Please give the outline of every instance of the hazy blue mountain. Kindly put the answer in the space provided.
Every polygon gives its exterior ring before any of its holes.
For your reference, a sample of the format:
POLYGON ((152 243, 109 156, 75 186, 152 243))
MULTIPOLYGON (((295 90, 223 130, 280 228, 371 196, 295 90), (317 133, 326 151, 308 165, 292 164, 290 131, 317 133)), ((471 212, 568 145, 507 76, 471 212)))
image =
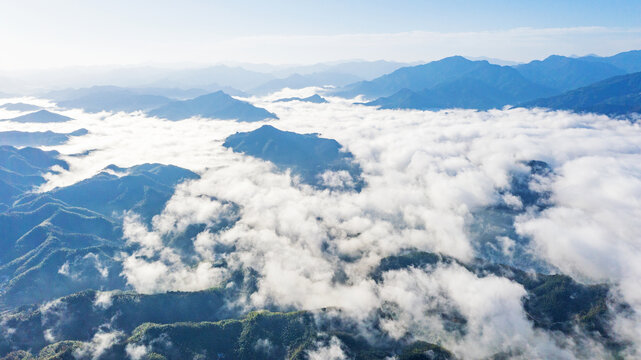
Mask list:
POLYGON ((391 72, 399 68, 410 65, 407 63, 394 62, 382 60, 374 61, 363 61, 356 60, 343 62, 345 61, 313 64, 314 65, 288 66, 278 69, 266 69, 263 71, 268 71, 279 77, 285 77, 296 74, 306 75, 316 73, 337 73, 348 74, 364 80, 370 80, 391 72))
POLYGON ((42 110, 30 113, 24 115, 9 119, 4 119, 4 121, 9 121, 25 123, 38 123, 61 122, 65 122, 73 119, 56 113, 50 112, 46 110, 42 110))
POLYGON ((253 131, 238 133, 227 137, 223 145, 235 151, 259 158, 273 163, 282 170, 290 169, 296 174, 300 176, 303 182, 319 187, 353 188, 359 191, 362 187, 364 182, 360 179, 361 169, 354 161, 352 153, 341 151, 342 145, 332 139, 321 138, 316 134, 301 134, 279 130, 267 124, 253 131), (328 171, 335 172, 342 172, 347 176, 339 183, 331 184, 331 179, 323 179, 323 174, 328 171))
POLYGON ((41 109, 39 108, 41 107, 32 104, 20 103, 8 103, 1 106, 0 107, 6 110, 15 111, 33 111, 41 109))
POLYGON ((407 109, 434 110, 450 108, 456 108, 477 109, 484 110, 492 108, 498 108, 517 100, 512 95, 494 87, 480 80, 470 79, 466 78, 438 85, 431 89, 426 89, 419 91, 415 91, 404 89, 388 97, 384 97, 364 104, 372 106, 378 106, 383 109, 407 109))
POLYGON ((511 67, 490 64, 486 61, 471 61, 459 56, 455 56, 421 65, 401 68, 387 75, 382 76, 371 81, 358 82, 339 89, 334 93, 339 96, 350 97, 362 95, 368 98, 374 98, 390 96, 401 90, 406 89, 416 92, 426 89, 431 89, 437 86, 456 81, 471 80, 484 83, 499 91, 503 94, 509 95, 510 99, 505 99, 502 103, 507 104, 514 101, 519 102, 553 94, 554 91, 546 87, 533 83, 522 76, 518 71, 511 67))
POLYGON ((273 102, 284 102, 297 101, 315 103, 327 103, 328 101, 322 97, 317 94, 304 98, 296 97, 278 99, 273 102))
POLYGON ((625 115, 633 113, 641 113, 641 72, 631 74, 613 77, 579 89, 572 90, 557 96, 535 100, 521 104, 520 106, 531 108, 540 107, 556 110, 570 110, 580 113, 585 113, 590 112, 615 116, 620 115, 625 115))
POLYGON ((621 69, 628 73, 641 72, 641 50, 633 50, 631 51, 623 52, 609 57, 589 56, 583 57, 578 59, 587 61, 600 62, 609 64, 621 69))
POLYGON ((572 58, 561 56, 553 55, 541 61, 536 60, 526 64, 514 66, 514 68, 526 78, 531 81, 556 90, 560 92, 578 88, 611 77, 626 74, 625 70, 605 62, 587 61, 580 58, 572 58))
MULTIPOLYGON (((97 85, 110 85, 134 89, 155 88, 204 89, 210 92, 214 90, 210 87, 215 84, 219 87, 229 87, 244 91, 253 88, 274 78, 271 74, 247 70, 239 67, 222 65, 217 65, 206 67, 168 68, 140 65, 132 66, 104 66, 74 67, 27 72, 9 76, 7 80, 14 83, 10 91, 34 93, 34 89, 50 89, 85 88, 97 85)), ((8 83, 0 81, 4 86, 8 83)), ((165 96, 169 95, 157 94, 165 96)))
POLYGON ((114 72, 110 78, 123 79, 116 84, 128 82, 127 86, 136 87, 167 87, 190 88, 202 88, 210 91, 231 88, 243 91, 247 91, 276 77, 272 75, 262 72, 248 70, 238 66, 218 65, 208 67, 185 69, 167 69, 146 67, 141 74, 141 69, 133 68, 126 68, 114 72), (134 83, 130 82, 130 78, 139 79, 134 83))
POLYGON ((262 108, 256 107, 247 102, 235 99, 220 90, 213 93, 201 96, 190 100, 180 101, 175 101, 163 106, 148 112, 149 116, 154 116, 171 120, 180 120, 196 116, 204 118, 211 118, 229 120, 235 120, 247 122, 259 121, 267 119, 277 119, 277 116, 262 108))
POLYGON ((475 57, 469 56, 465 56, 466 59, 473 61, 487 61, 491 64, 499 65, 504 66, 513 66, 521 64, 520 62, 519 62, 508 60, 483 56, 475 57))
POLYGON ((175 185, 185 180, 198 178, 198 175, 188 170, 171 165, 155 164, 144 164, 128 168, 120 168, 113 165, 108 166, 104 171, 90 178, 66 187, 54 189, 42 195, 34 195, 26 197, 19 202, 33 201, 35 196, 47 196, 61 201, 72 206, 91 210, 109 217, 119 217, 121 212, 131 210, 141 215, 143 219, 148 220, 154 215, 158 213, 173 194, 175 185))
POLYGON ((285 78, 271 80, 249 91, 250 93, 258 95, 263 95, 284 89, 284 88, 297 89, 314 86, 320 87, 325 86, 335 86, 340 87, 363 79, 356 76, 343 73, 321 72, 303 75, 299 74, 293 74, 285 78))
POLYGON ((139 95, 151 95, 169 98, 174 99, 183 100, 193 98, 211 92, 205 89, 199 88, 191 88, 185 89, 174 87, 167 88, 163 87, 144 87, 142 88, 129 88, 129 90, 139 95))
POLYGON ((18 149, 11 146, 0 146, 0 212, 5 208, 19 196, 35 187, 44 183, 45 181, 41 174, 52 171, 51 167, 58 166, 68 170, 68 164, 57 158, 59 153, 55 151, 43 151, 39 149, 27 147, 27 148, 18 149))
POLYGON ((185 89, 173 87, 174 88, 158 87, 152 87, 130 88, 130 90, 138 94, 154 95, 166 97, 176 100, 186 100, 217 91, 222 91, 232 96, 249 97, 248 93, 242 91, 229 86, 225 86, 214 83, 205 85, 200 88, 191 88, 185 89))
POLYGON ((57 105, 64 108, 80 108, 88 112, 113 111, 124 111, 129 112, 139 110, 149 110, 167 104, 173 100, 163 96, 143 94, 139 94, 129 89, 111 86, 95 86, 90 88, 74 89, 53 92, 45 95, 57 101, 57 105))
POLYGON ((70 133, 56 133, 51 131, 39 132, 6 131, 0 133, 0 145, 23 146, 50 146, 62 144, 66 142, 72 137, 85 135, 89 132, 85 129, 80 129, 70 133))

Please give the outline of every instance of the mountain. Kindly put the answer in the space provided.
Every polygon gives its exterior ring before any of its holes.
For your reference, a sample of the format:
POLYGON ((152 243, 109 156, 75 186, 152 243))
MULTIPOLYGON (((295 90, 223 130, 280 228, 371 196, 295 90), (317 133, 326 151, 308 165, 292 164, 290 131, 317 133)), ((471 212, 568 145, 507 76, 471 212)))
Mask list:
POLYGON ((0 145, 23 146, 53 146, 62 144, 66 142, 72 137, 85 135, 89 132, 85 129, 80 129, 70 133, 56 133, 51 131, 39 132, 6 131, 0 133, 0 145))
POLYGON ((223 146, 233 149, 233 151, 256 157, 273 163, 282 170, 291 169, 293 173, 301 177, 302 181, 311 185, 322 188, 339 188, 360 190, 363 184, 360 167, 354 162, 352 153, 342 151, 342 145, 332 139, 321 138, 316 134, 301 134, 279 130, 269 125, 263 125, 262 127, 250 132, 237 133, 226 138, 223 146))
POLYGON ((285 77, 295 74, 307 75, 314 73, 339 73, 346 74, 366 80, 370 80, 391 72, 399 68, 410 65, 406 63, 394 62, 382 60, 374 61, 369 61, 356 60, 352 61, 344 61, 325 63, 320 63, 311 65, 289 66, 282 69, 276 69, 271 71, 274 76, 285 77))
POLYGON ((525 79, 518 71, 511 67, 490 64, 486 61, 471 61, 459 56, 455 56, 421 65, 401 68, 387 75, 382 76, 373 80, 355 83, 337 90, 335 95, 346 97, 352 97, 363 94, 366 98, 376 98, 390 96, 401 90, 406 89, 416 92, 456 81, 473 80, 484 83, 510 97, 502 100, 502 105, 521 102, 527 100, 554 94, 553 90, 525 79))
POLYGON ((320 103, 327 103, 328 101, 317 94, 304 98, 296 97, 278 99, 273 102, 284 102, 297 101, 315 103, 319 104, 320 103))
POLYGON ((25 308, 18 312, 3 314, 5 327, 15 329, 7 336, 0 339, 0 356, 10 354, 28 356, 29 351, 39 352, 38 359, 50 359, 51 354, 61 359, 64 353, 71 358, 74 351, 86 347, 96 333, 100 335, 103 324, 110 323, 110 328, 123 334, 111 344, 104 347, 101 359, 119 359, 128 358, 126 349, 138 348, 145 349, 147 359, 221 358, 230 359, 305 359, 307 351, 313 350, 321 343, 328 343, 333 336, 341 340, 345 352, 357 359, 386 359, 392 357, 405 360, 414 359, 449 359, 453 356, 442 347, 424 342, 417 342, 409 340, 390 340, 385 342, 371 343, 361 336, 355 335, 352 327, 337 322, 328 326, 320 324, 322 318, 331 316, 327 310, 283 312, 257 311, 225 318, 220 315, 231 315, 224 302, 227 290, 217 289, 188 293, 173 292, 153 295, 142 295, 129 292, 99 293, 95 291, 86 291, 62 298, 46 309, 25 308), (58 342, 51 344, 45 336, 54 333, 58 342))
MULTIPOLYGON (((497 276, 504 277, 522 285, 528 294, 524 298, 524 307, 529 319, 533 321, 536 327, 568 333, 588 330, 598 337, 607 335, 611 330, 608 324, 610 314, 606 309, 605 301, 608 297, 609 288, 607 284, 599 284, 587 285, 574 281, 571 277, 563 275, 547 275, 534 273, 503 265, 476 260, 471 263, 461 265, 480 276, 497 276)), ((458 261, 434 253, 415 251, 409 251, 401 254, 383 258, 378 266, 372 271, 371 276, 375 281, 381 281, 383 272, 401 269, 414 268, 422 268, 440 263, 450 263, 458 261)))
POLYGON ((623 52, 609 57, 589 56, 579 58, 580 60, 596 62, 606 63, 614 66, 623 70, 628 73, 641 72, 641 50, 631 50, 633 51, 623 52))
POLYGON ((363 79, 353 75, 343 73, 325 72, 318 72, 304 75, 297 74, 293 74, 285 78, 271 80, 249 91, 251 93, 257 95, 264 95, 287 88, 294 89, 298 89, 315 86, 315 87, 332 86, 343 86, 363 79))
POLYGON ((384 97, 364 104, 371 106, 378 106, 382 109, 404 109, 435 110, 449 108, 464 108, 484 110, 501 107, 510 101, 515 101, 514 97, 482 81, 471 79, 462 79, 438 85, 431 89, 425 89, 421 91, 413 91, 404 89, 388 97, 384 97))
POLYGON ((5 207, 12 203, 17 197, 37 186, 43 184, 45 180, 42 174, 49 172, 53 172, 55 167, 59 167, 63 169, 68 169, 68 164, 64 161, 58 159, 59 153, 55 151, 43 151, 39 149, 28 147, 20 149, 10 146, 0 146, 0 211, 5 207))
POLYGON ((247 122, 259 121, 267 119, 278 119, 276 115, 262 108, 258 108, 247 102, 235 99, 220 90, 213 93, 201 96, 190 100, 180 101, 175 101, 154 110, 149 111, 147 115, 163 118, 170 120, 180 120, 192 117, 213 118, 217 119, 242 121, 247 122))
POLYGON ((581 87, 608 78, 619 75, 624 75, 626 71, 607 62, 587 61, 581 58, 572 58, 561 56, 553 55, 541 61, 536 60, 529 63, 513 66, 517 71, 527 79, 533 82, 562 92, 581 87))
POLYGON ((65 122, 71 120, 71 118, 55 113, 50 112, 46 110, 42 110, 30 113, 24 115, 9 119, 4 119, 4 121, 8 121, 26 123, 40 123, 61 122, 65 122))
POLYGON ((151 68, 147 67, 143 69, 133 68, 126 68, 118 70, 114 70, 107 79, 123 79, 117 83, 129 82, 127 86, 146 87, 167 87, 190 88, 200 88, 208 90, 231 88, 246 91, 275 78, 273 75, 261 72, 248 70, 238 66, 218 65, 208 67, 185 69, 173 69, 151 68), (132 78, 138 80, 134 83, 130 82, 132 78))
POLYGON ((518 65, 521 63, 514 61, 501 59, 497 58, 493 58, 484 56, 474 57, 469 56, 465 56, 466 59, 473 61, 487 61, 491 64, 494 64, 504 66, 511 66, 518 65))
POLYGON ((43 173, 55 171, 56 167, 68 169, 67 163, 59 159, 59 154, 32 148, 17 149, 9 146, 1 146, 0 154, 0 248, 4 250, 0 253, 0 309, 45 301, 89 288, 109 290, 116 289, 126 289, 127 285, 121 275, 122 271, 121 255, 128 250, 122 236, 122 214, 126 211, 135 211, 147 225, 153 216, 161 212, 172 195, 177 184, 188 179, 196 179, 198 175, 188 170, 169 165, 153 164, 144 164, 128 168, 121 168, 111 165, 102 172, 90 178, 72 185, 41 193, 30 192, 35 187, 44 183, 43 173))
MULTIPOLYGON (((80 348, 105 331, 102 325, 109 324, 108 330, 123 333, 106 351, 108 358, 123 358, 126 346, 144 348, 151 358, 175 359, 193 355, 220 354, 232 359, 273 358, 301 358, 319 342, 324 343, 333 336, 340 340, 347 355, 359 359, 382 359, 394 356, 399 359, 447 359, 453 357, 446 349, 424 342, 416 342, 411 339, 393 339, 386 337, 376 337, 379 341, 369 342, 357 334, 356 325, 348 319, 341 319, 340 312, 331 309, 285 312, 255 311, 247 313, 242 309, 227 306, 243 294, 243 284, 252 283, 248 272, 217 288, 193 292, 172 292, 148 295, 117 291, 107 293, 89 290, 60 298, 44 307, 29 305, 1 314, 0 330, 12 329, 9 335, 0 339, 0 356, 19 351, 39 351, 43 349, 61 351, 65 348, 80 348), (55 336, 57 343, 50 345, 46 333, 55 336)), ((611 336, 608 324, 612 311, 607 305, 609 287, 603 284, 587 285, 577 283, 568 276, 535 274, 500 265, 474 262, 461 265, 481 277, 498 276, 520 284, 528 294, 522 298, 527 316, 539 328, 567 334, 577 333, 596 338, 611 336)), ((383 258, 370 274, 372 281, 381 282, 386 272, 415 268, 427 269, 438 264, 450 264, 457 261, 438 254, 416 251, 407 251, 401 254, 383 258)), ((450 331, 464 331, 466 323, 454 309, 445 309, 441 321, 447 321, 450 331)), ((394 308, 380 310, 393 318, 394 308)), ((376 325, 370 334, 375 337, 376 325)))
POLYGON ((219 65, 204 67, 178 68, 160 67, 140 65, 141 66, 106 66, 72 67, 14 73, 8 75, 6 81, 0 81, 3 86, 12 81, 11 91, 31 93, 39 92, 44 89, 85 88, 97 85, 110 85, 133 89, 154 88, 204 89, 212 92, 214 85, 220 88, 229 87, 245 91, 275 78, 275 76, 267 73, 252 71, 233 66, 219 65))
POLYGON ((526 102, 519 106, 530 108, 540 107, 556 110, 570 110, 579 113, 596 113, 614 116, 625 115, 636 113, 641 113, 641 72, 619 76, 607 79, 588 86, 566 92, 560 95, 526 102))
POLYGON ((173 188, 179 183, 189 179, 197 179, 198 175, 188 170, 171 165, 155 164, 143 164, 127 168, 121 168, 114 165, 110 165, 97 175, 69 186, 55 189, 43 194, 30 194, 17 201, 15 205, 32 202, 40 197, 58 200, 70 206, 87 209, 111 218, 119 218, 124 210, 132 210, 148 221, 158 212, 173 194, 173 188))
POLYGON ((80 108, 88 112, 113 111, 121 111, 130 112, 138 110, 147 110, 159 107, 173 101, 167 97, 155 95, 140 94, 128 89, 111 86, 93 86, 95 87, 80 89, 74 89, 52 92, 45 95, 57 101, 57 105, 64 108, 80 108))
POLYGON ((8 103, 1 106, 0 107, 0 108, 11 111, 33 111, 41 109, 39 108, 41 107, 35 105, 23 103, 8 103))

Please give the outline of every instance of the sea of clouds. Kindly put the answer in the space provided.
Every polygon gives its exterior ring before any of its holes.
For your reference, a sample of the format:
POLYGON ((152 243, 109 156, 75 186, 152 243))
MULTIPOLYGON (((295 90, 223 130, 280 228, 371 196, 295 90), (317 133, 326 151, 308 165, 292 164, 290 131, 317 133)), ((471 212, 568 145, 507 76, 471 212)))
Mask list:
MULTIPOLYGON (((410 337, 439 343, 462 358, 481 358, 503 351, 527 358, 569 358, 599 356, 602 346, 587 340, 581 342, 535 328, 523 310, 524 287, 507 279, 494 276, 480 277, 454 262, 429 269, 409 269, 386 272, 378 284, 369 275, 383 258, 410 249, 440 253, 467 263, 478 257, 469 227, 477 210, 505 201, 504 193, 514 172, 524 171, 524 161, 541 160, 552 166, 553 175, 535 185, 551 194, 550 206, 541 211, 523 210, 513 223, 518 235, 530 239, 526 250, 552 269, 585 283, 605 282, 614 285, 613 296, 631 306, 635 313, 615 318, 616 335, 633 343, 628 352, 631 357, 641 353, 641 310, 641 125, 592 114, 581 115, 541 110, 507 109, 482 112, 467 110, 422 111, 380 110, 333 97, 328 104, 271 101, 282 97, 308 96, 319 89, 292 90, 248 100, 277 114, 280 119, 268 122, 279 129, 335 139, 351 152, 361 167, 366 185, 361 192, 316 189, 301 183, 293 173, 278 171, 272 164, 240 154, 221 146, 226 137, 236 132, 253 130, 264 124, 194 118, 175 122, 146 117, 143 113, 87 114, 79 110, 58 111, 76 120, 57 124, 17 124, 0 121, 0 131, 8 130, 68 132, 85 127, 90 133, 55 147, 70 164, 70 170, 48 175, 48 182, 41 190, 65 186, 94 175, 109 164, 127 167, 148 162, 172 164, 198 172, 202 178, 179 185, 163 212, 148 227, 134 214, 126 215, 123 225, 126 241, 139 245, 136 252, 123 257, 124 275, 131 286, 143 294, 174 290, 193 291, 220 285, 233 270, 251 268, 259 274, 258 291, 239 301, 244 308, 316 309, 336 306, 342 313, 362 325, 363 334, 370 332, 368 324, 376 310, 393 302, 397 317, 380 320, 383 330, 392 338, 410 337), (192 239, 195 253, 188 263, 178 250, 167 246, 164 238, 181 233, 193 224, 206 224, 207 228, 192 239), (434 312, 453 308, 467 320, 467 332, 453 335, 434 312), (222 219, 234 219, 231 226, 213 232, 222 219), (214 250, 221 247, 235 251, 221 253, 214 250), (226 267, 215 265, 224 258, 226 267)), ((335 339, 309 354, 310 358, 344 358, 339 340, 335 339)), ((99 345, 115 336, 101 333, 93 342, 99 345)), ((55 104, 33 99, 19 99, 51 107, 55 104)), ((0 111, 0 118, 9 118, 20 113, 0 111)))

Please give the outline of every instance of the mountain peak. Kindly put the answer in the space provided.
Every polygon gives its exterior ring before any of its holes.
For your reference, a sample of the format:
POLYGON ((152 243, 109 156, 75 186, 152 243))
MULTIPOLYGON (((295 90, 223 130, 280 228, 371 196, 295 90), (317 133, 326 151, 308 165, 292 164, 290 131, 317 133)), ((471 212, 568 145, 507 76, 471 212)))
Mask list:
POLYGON ((37 111, 9 119, 4 120, 15 122, 30 123, 38 123, 61 122, 65 122, 73 119, 66 116, 55 113, 45 110, 37 111))
POLYGON ((175 101, 147 113, 151 116, 155 116, 171 120, 180 120, 198 116, 204 118, 209 118, 227 120, 235 120, 247 122, 259 121, 267 119, 279 119, 276 115, 262 108, 257 107, 248 102, 236 99, 227 94, 221 90, 215 92, 199 96, 189 100, 175 101))

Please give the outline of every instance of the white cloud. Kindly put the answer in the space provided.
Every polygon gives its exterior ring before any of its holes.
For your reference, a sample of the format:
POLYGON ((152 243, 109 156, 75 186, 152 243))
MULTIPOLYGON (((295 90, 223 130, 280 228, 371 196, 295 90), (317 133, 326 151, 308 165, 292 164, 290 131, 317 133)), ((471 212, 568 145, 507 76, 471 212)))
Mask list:
POLYGON ((73 356, 77 359, 84 359, 88 358, 93 359, 97 359, 124 337, 124 333, 117 331, 111 331, 109 332, 101 330, 95 333, 90 342, 83 343, 80 347, 73 351, 73 356))
POLYGON ((340 340, 336 337, 332 337, 328 344, 316 343, 317 348, 313 350, 307 352, 307 358, 310 360, 343 360, 348 359, 342 348, 342 344, 340 340))
POLYGON ((135 360, 139 360, 143 359, 145 355, 149 352, 149 349, 144 345, 139 345, 131 344, 131 343, 126 346, 125 350, 130 359, 135 360))
MULTIPOLYGON (((361 320, 391 300, 401 309, 394 321, 384 322, 384 330, 398 338, 409 332, 418 339, 439 340, 464 357, 473 357, 470 348, 487 357, 497 351, 514 351, 542 358, 554 353, 570 358, 577 349, 571 342, 534 329, 522 310, 523 287, 500 277, 479 278, 460 268, 441 268, 429 273, 418 270, 388 274, 381 286, 367 276, 382 258, 409 248, 442 253, 467 262, 477 256, 467 227, 475 210, 504 200, 501 190, 508 186, 510 172, 523 169, 522 161, 536 159, 548 162, 556 173, 550 180, 532 184, 552 192, 552 206, 539 214, 529 213, 518 219, 517 228, 521 234, 531 236, 538 256, 577 278, 618 283, 623 297, 637 310, 641 310, 638 261, 641 182, 641 132, 638 125, 601 116, 517 109, 482 112, 461 110, 435 112, 378 110, 330 97, 330 104, 271 103, 268 98, 251 98, 254 103, 276 113, 280 119, 271 124, 281 129, 301 133, 318 133, 345 145, 362 167, 366 186, 361 193, 316 190, 306 185, 295 185, 289 172, 279 172, 268 163, 232 152, 221 145, 225 137, 235 132, 251 130, 263 124, 197 119, 172 122, 146 118, 139 114, 88 115, 73 113, 91 133, 56 148, 66 155, 98 148, 86 157, 67 157, 71 171, 51 176, 48 187, 69 184, 89 176, 111 163, 125 167, 145 162, 171 163, 198 171, 202 177, 179 186, 163 213, 153 219, 150 229, 131 214, 124 221, 125 238, 139 249, 124 260, 124 274, 135 289, 145 293, 173 290, 198 290, 221 284, 230 269, 251 267, 259 273, 258 289, 245 305, 256 308, 274 305, 289 308, 315 309, 332 306, 343 308, 348 316, 361 320), (179 250, 168 247, 163 239, 196 223, 214 226, 223 218, 234 219, 238 220, 219 233, 209 228, 192 239, 196 254, 186 262, 179 250), (431 309, 457 310, 467 320, 469 329, 466 336, 453 336, 436 317, 424 315, 431 309), (216 253, 217 244, 235 249, 230 254, 216 253), (227 269, 213 266, 218 257, 225 258, 227 269)), ((619 319, 621 334, 637 340, 639 319, 633 318, 629 324, 619 319)), ((504 252, 513 252, 514 242, 504 238, 504 252)), ((48 124, 54 130, 68 125, 48 124)))
POLYGON ((113 301, 113 292, 111 291, 101 291, 97 293, 93 303, 94 306, 97 307, 104 309, 108 309, 112 305, 113 301))

